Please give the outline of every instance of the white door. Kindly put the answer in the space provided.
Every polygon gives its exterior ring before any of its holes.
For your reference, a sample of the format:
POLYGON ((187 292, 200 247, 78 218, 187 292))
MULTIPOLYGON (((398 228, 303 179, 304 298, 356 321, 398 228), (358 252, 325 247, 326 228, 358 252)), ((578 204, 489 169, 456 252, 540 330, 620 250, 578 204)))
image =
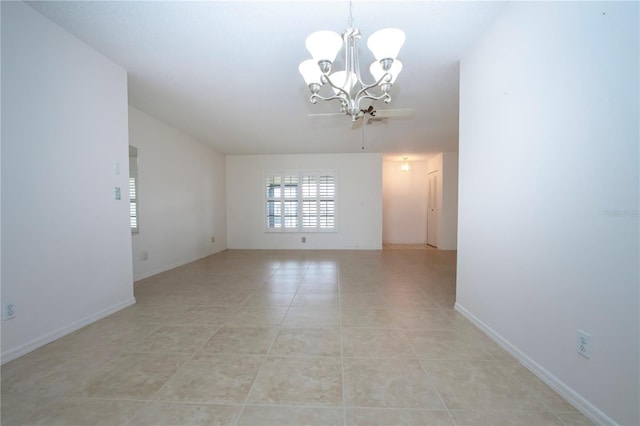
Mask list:
POLYGON ((438 171, 435 171, 428 174, 428 183, 427 206, 427 244, 432 246, 437 247, 438 213, 437 199, 438 183, 438 171))

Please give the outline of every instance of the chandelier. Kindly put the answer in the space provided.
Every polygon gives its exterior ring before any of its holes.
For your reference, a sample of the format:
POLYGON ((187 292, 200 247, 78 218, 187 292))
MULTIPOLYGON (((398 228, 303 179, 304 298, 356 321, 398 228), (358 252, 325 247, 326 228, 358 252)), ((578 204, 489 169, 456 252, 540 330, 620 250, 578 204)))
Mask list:
POLYGON ((361 108, 361 103, 364 99, 379 100, 389 103, 391 99, 389 92, 399 73, 402 69, 402 63, 396 58, 405 40, 405 35, 403 31, 393 28, 382 29, 372 34, 367 41, 367 45, 376 59, 371 65, 369 70, 373 78, 373 83, 366 83, 361 76, 358 52, 358 42, 361 37, 361 31, 350 26, 340 35, 331 31, 317 31, 308 36, 305 44, 313 59, 303 61, 299 66, 299 71, 308 85, 311 92, 310 101, 315 105, 319 99, 325 101, 338 100, 341 105, 340 111, 351 117, 354 123, 364 112, 361 108), (344 44, 345 69, 331 73, 334 60, 344 44), (319 93, 323 85, 329 85, 334 93, 324 96, 319 93))

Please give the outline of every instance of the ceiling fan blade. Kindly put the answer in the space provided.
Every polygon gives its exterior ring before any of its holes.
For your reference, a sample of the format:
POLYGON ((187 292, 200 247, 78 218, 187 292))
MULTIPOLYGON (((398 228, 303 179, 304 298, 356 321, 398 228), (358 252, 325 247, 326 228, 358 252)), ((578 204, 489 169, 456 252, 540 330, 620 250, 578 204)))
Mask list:
POLYGON ((403 109, 397 109, 377 110, 375 117, 378 118, 403 117, 414 117, 415 110, 411 108, 405 108, 403 109))
POLYGON ((318 113, 314 114, 308 114, 308 118, 318 118, 323 119, 327 118, 330 119, 338 117, 344 117, 346 113, 318 113))

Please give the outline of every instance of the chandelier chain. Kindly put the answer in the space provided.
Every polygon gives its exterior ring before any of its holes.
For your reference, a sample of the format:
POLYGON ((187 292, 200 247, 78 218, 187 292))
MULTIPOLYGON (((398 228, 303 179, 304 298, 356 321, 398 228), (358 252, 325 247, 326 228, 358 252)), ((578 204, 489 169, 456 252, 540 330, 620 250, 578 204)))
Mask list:
POLYGON ((353 28, 353 1, 351 0, 349 2, 349 17, 348 28, 353 28))

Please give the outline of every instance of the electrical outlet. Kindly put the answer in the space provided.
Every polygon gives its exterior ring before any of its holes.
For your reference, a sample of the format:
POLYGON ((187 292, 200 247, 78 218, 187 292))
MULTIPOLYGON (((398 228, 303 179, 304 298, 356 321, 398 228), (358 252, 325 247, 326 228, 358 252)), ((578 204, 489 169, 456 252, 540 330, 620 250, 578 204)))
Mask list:
POLYGON ((119 187, 115 187, 115 199, 117 200, 121 200, 121 188, 119 187))
POLYGON ((303 242, 301 243, 306 243, 306 237, 302 237, 301 241, 303 242))
POLYGON ((15 316, 15 305, 11 302, 4 304, 3 316, 3 320, 9 320, 14 318, 15 316))
POLYGON ((581 330, 577 330, 577 352, 581 355, 590 360, 591 350, 591 335, 581 330))

